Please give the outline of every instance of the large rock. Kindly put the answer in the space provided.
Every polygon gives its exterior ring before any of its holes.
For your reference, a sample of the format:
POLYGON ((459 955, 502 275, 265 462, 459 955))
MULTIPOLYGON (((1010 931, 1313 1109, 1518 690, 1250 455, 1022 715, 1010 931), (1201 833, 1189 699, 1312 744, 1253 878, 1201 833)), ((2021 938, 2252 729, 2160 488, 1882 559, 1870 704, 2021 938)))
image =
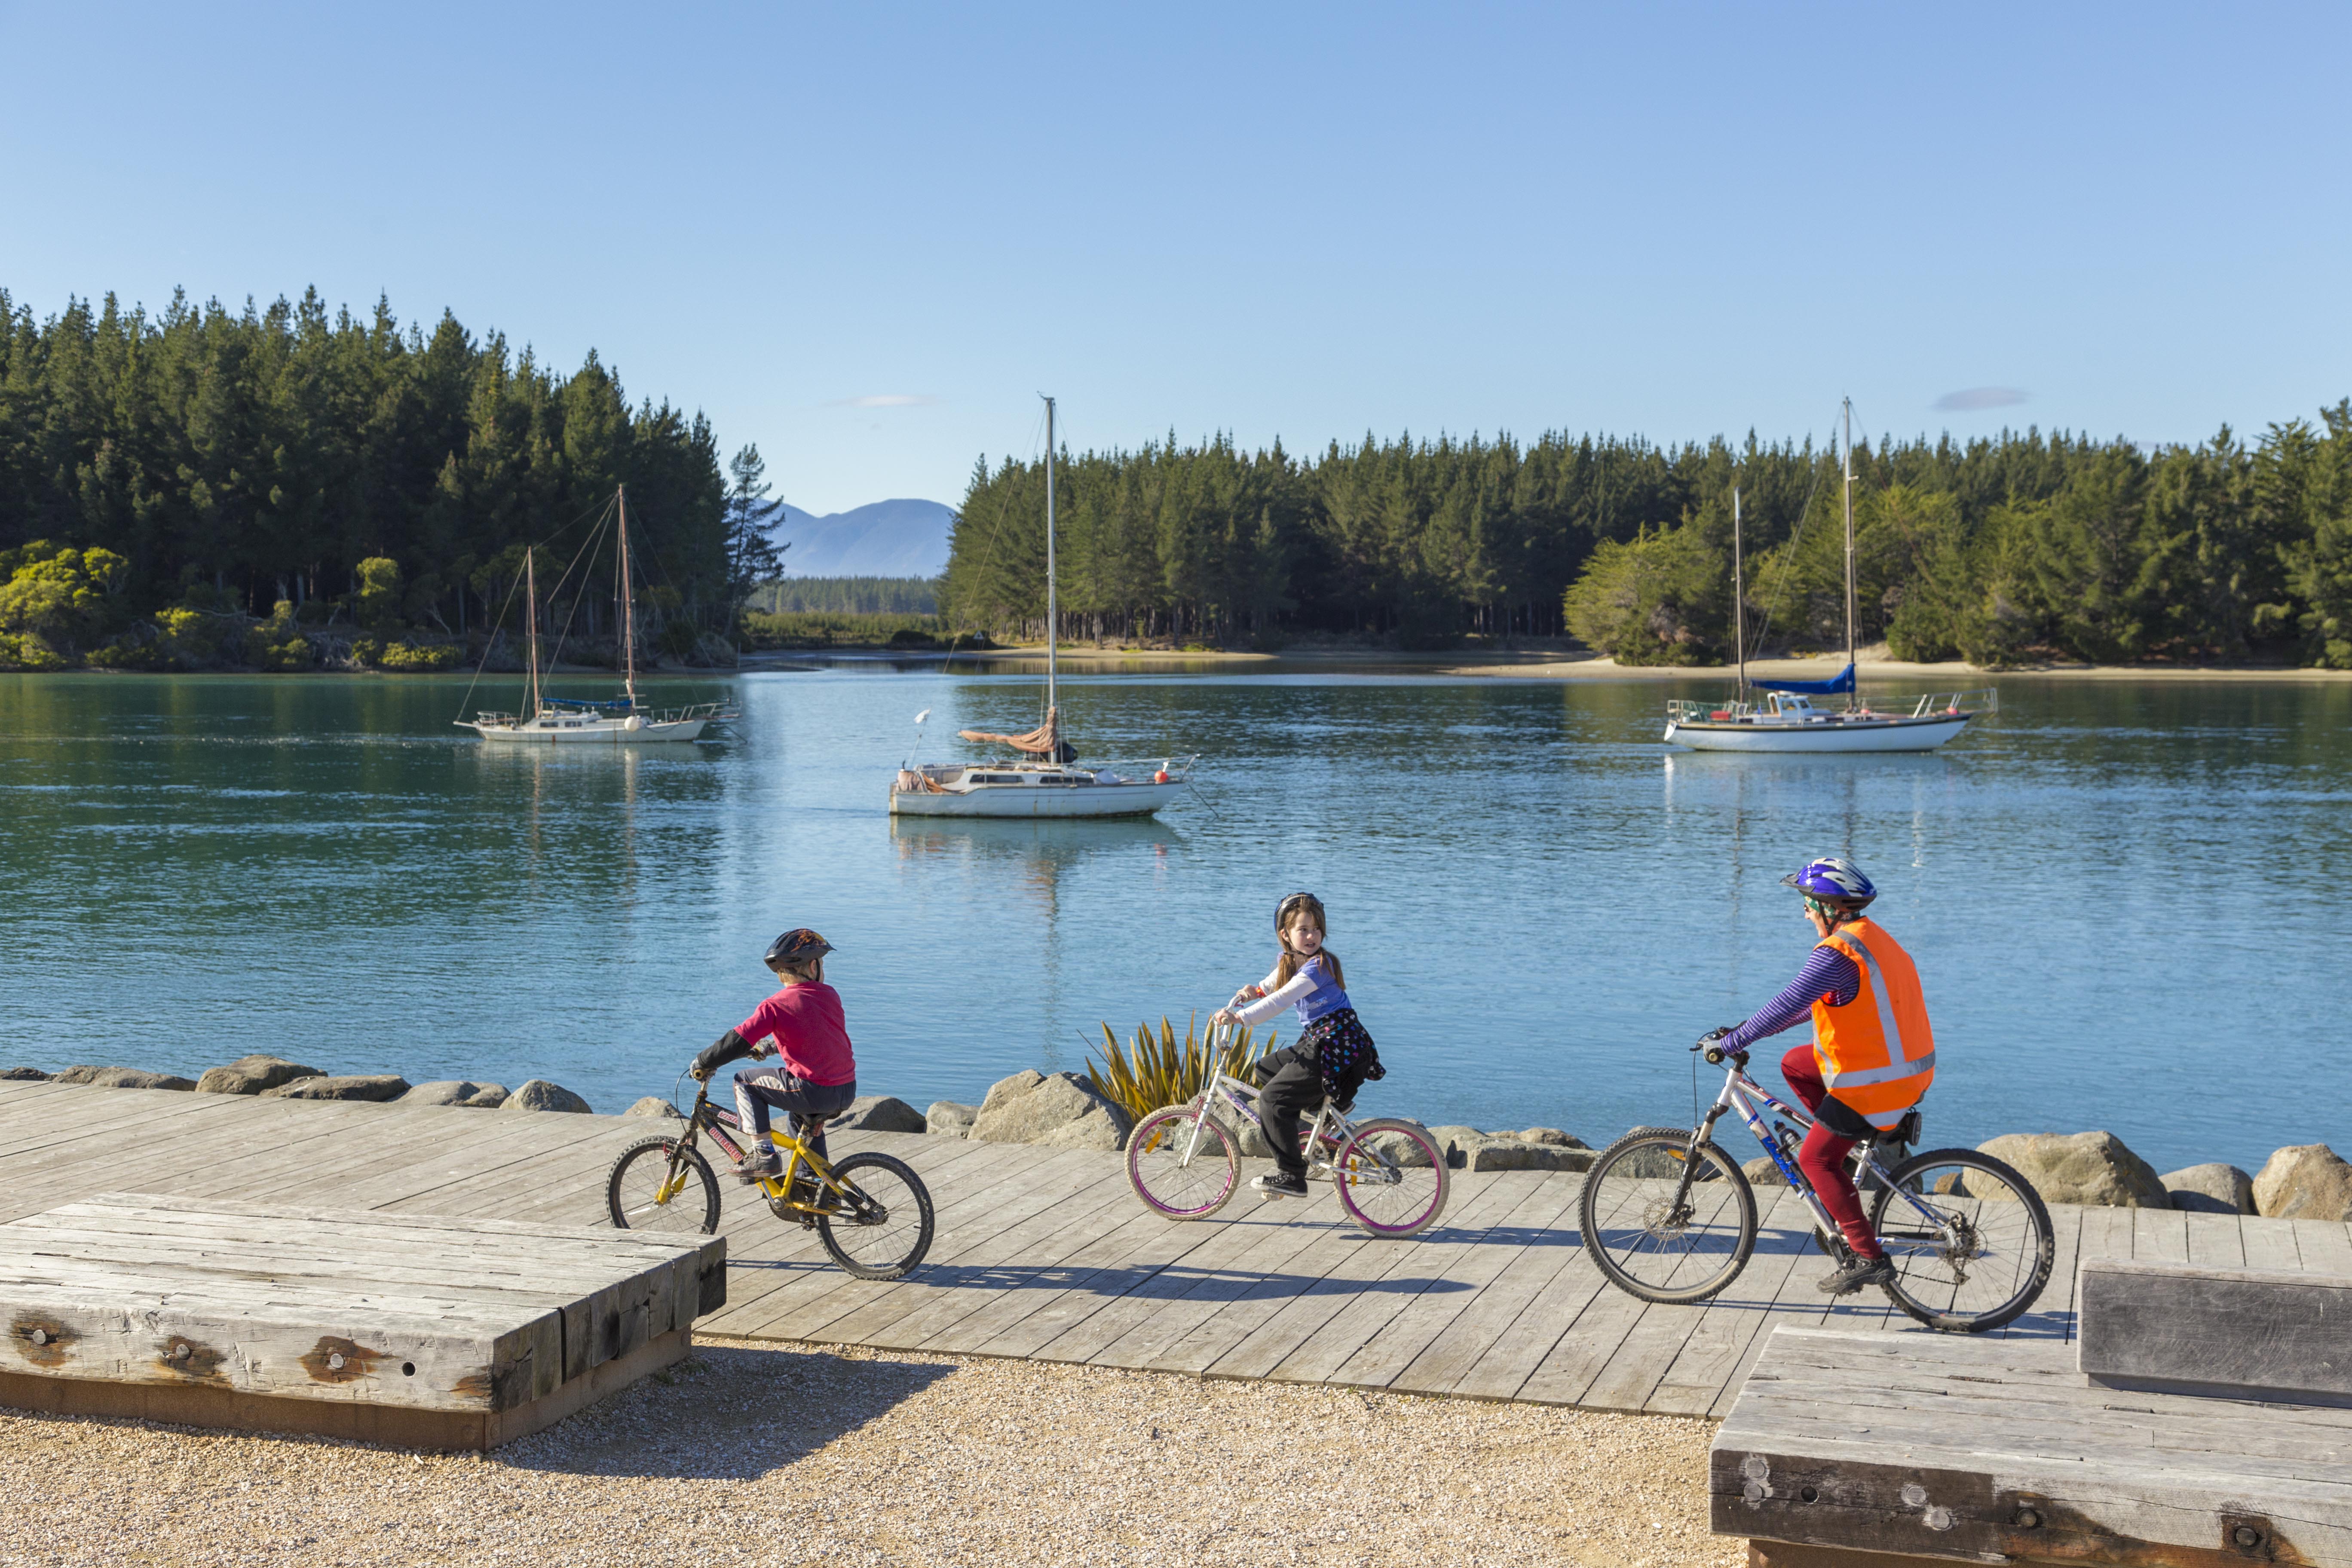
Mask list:
POLYGON ((927 1111, 925 1131, 930 1134, 958 1138, 968 1137, 972 1124, 978 1114, 978 1108, 967 1104, 941 1100, 932 1103, 927 1111))
POLYGON ((593 1114, 593 1109, 584 1099, 548 1080, 533 1079, 518 1087, 499 1108, 502 1110, 543 1111, 593 1114))
POLYGON ((128 1068, 75 1065, 56 1075, 53 1081, 102 1087, 192 1090, 196 1087, 194 1081, 176 1076, 128 1068))
POLYGON ((903 1100, 889 1096, 867 1096, 854 1099, 846 1110, 828 1123, 831 1131, 859 1131, 890 1132, 925 1132, 928 1129, 927 1118, 903 1100))
POLYGON ((1769 1155, 1759 1155, 1743 1163, 1742 1171, 1752 1187, 1784 1187, 1790 1184, 1774 1161, 1769 1155))
POLYGON ((672 1101, 661 1096, 646 1095, 633 1102, 622 1114, 630 1117, 664 1118, 684 1120, 684 1113, 678 1110, 672 1101))
POLYGON ((415 1086, 399 1098, 401 1103, 497 1110, 509 1097, 509 1092, 502 1085, 465 1080, 436 1080, 415 1086))
POLYGON ((2326 1143, 2283 1148, 2274 1152, 2252 1179, 2252 1191, 2256 1212, 2266 1217, 2319 1219, 2336 1221, 2352 1220, 2352 1165, 2338 1156, 2326 1143))
POLYGON ((29 1067, 15 1067, 0 1070, 0 1081, 47 1081, 52 1077, 47 1071, 29 1067))
POLYGON ((2159 1176, 2174 1208, 2188 1211, 2245 1214, 2254 1213, 2252 1178, 2245 1171, 2227 1163, 2201 1163, 2159 1176))
POLYGON ((1067 1071, 1048 1076, 1029 1071, 1001 1081, 991 1089, 968 1135, 974 1140, 993 1142, 1025 1142, 1051 1147, 1121 1150, 1132 1122, 1124 1109, 1101 1095, 1088 1080, 1067 1071))
POLYGON ((2109 1131, 2093 1131, 2069 1134, 2042 1133, 2001 1135, 1979 1145, 1979 1150, 2015 1167, 2046 1202, 2089 1205, 2169 1208, 2172 1201, 2158 1173, 2109 1131))
POLYGON ((198 1091, 254 1096, 297 1079, 324 1076, 319 1068, 297 1064, 273 1055, 251 1054, 227 1064, 206 1069, 196 1084, 198 1091))
POLYGON ((1425 1145, 1395 1131, 1374 1133, 1366 1142, 1369 1147, 1405 1167, 1425 1167, 1432 1164, 1425 1145))
POLYGON ((1429 1130, 1446 1150, 1451 1167, 1474 1171, 1531 1170, 1581 1172, 1590 1168, 1594 1153, 1578 1140, 1554 1129, 1531 1129, 1532 1137, 1515 1132, 1487 1133, 1465 1126, 1442 1126, 1429 1130))
POLYGON ((411 1087, 405 1079, 395 1075, 358 1075, 351 1076, 317 1076, 296 1079, 262 1092, 260 1097, 322 1100, 384 1102, 398 1100, 407 1093, 411 1087))

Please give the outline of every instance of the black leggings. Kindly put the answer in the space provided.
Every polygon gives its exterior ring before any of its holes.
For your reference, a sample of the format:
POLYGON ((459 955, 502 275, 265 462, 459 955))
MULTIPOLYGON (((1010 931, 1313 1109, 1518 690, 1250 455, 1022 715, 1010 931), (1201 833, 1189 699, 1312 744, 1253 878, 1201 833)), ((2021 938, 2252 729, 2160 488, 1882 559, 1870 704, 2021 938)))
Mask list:
POLYGON ((1260 1121, 1279 1173, 1303 1179, 1307 1163, 1299 1147, 1301 1112, 1320 1104, 1326 1097, 1326 1086, 1318 1065, 1294 1058, 1282 1065, 1260 1089, 1257 1105, 1260 1121))
MULTIPOLYGON (((772 1111, 779 1108, 790 1113, 793 1134, 801 1136, 806 1116, 831 1117, 845 1110, 856 1096, 856 1081, 836 1085, 815 1085, 795 1078, 781 1067, 770 1066, 739 1073, 733 1082, 740 1122, 751 1137, 747 1148, 755 1154, 768 1150, 772 1111)), ((805 1142, 822 1158, 828 1158, 823 1132, 805 1142)))

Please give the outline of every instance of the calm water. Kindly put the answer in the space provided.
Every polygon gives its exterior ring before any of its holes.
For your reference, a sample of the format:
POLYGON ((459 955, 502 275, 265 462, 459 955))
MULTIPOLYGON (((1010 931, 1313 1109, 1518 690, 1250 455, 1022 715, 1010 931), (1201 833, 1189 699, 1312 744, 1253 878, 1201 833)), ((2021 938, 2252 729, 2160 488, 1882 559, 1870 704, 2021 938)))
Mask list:
MULTIPOLYGON (((186 1072, 257 1049, 340 1070, 566 1083, 605 1110, 669 1088, 683 1059, 741 1017, 768 988, 757 955, 778 929, 812 923, 831 938, 866 1091, 969 1100, 1021 1067, 1080 1068, 1101 1026, 1208 1009, 1269 965, 1273 904, 1299 887, 1324 896, 1358 1005, 1392 1070, 1366 1108, 1483 1126, 1561 1125, 1597 1144, 1630 1125, 1690 1115, 1689 1040, 1756 1007, 1792 973, 1811 938, 1779 877, 1814 853, 1849 853, 1883 885, 1882 920, 1919 959, 1942 1051, 1930 1139, 1973 1143, 2000 1131, 2111 1128, 2162 1169, 2211 1158, 2255 1168, 2276 1145, 2324 1140, 2352 1152, 2352 1100, 2339 1068, 2351 1019, 2352 687, 2005 681, 2000 719, 1934 757, 1773 760, 1665 753, 1654 742, 1664 685, 1450 680, 1321 671, 1079 678, 1064 693, 1076 734, 1097 755, 1202 752, 1210 788, 1153 824, 892 826, 884 791, 928 706, 936 756, 960 726, 1014 729, 1035 721, 1037 682, 864 667, 743 676, 739 740, 593 755, 489 749, 450 726, 464 683, 439 679, 0 677, 0 889, 12 950, 0 994, 0 1056, 52 1068, 88 1060, 186 1072)), ((719 696, 720 685, 677 682, 664 696, 719 696)))

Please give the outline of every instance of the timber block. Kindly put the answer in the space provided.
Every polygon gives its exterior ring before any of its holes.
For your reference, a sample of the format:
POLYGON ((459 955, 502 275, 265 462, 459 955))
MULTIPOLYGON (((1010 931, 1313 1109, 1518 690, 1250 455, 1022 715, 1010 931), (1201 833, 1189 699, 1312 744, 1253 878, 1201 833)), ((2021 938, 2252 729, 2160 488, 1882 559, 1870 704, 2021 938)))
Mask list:
POLYGON ((2091 1258, 2080 1268, 2078 1367, 2092 1379, 2109 1387, 2352 1405, 2352 1277, 2203 1268, 2179 1264, 2091 1258))
POLYGON ((332 1435, 421 1447, 487 1448, 534 1431, 689 1352, 692 1321, 724 1302, 724 1239, 363 1211, 335 1211, 109 1194, 0 1226, 0 1403, 35 1410, 332 1435))
POLYGON ((1711 1446, 1710 1521, 1717 1534, 1749 1538, 1751 1560, 1779 1568, 1865 1568, 1927 1561, 2097 1563, 2132 1568, 2210 1568, 2267 1563, 2352 1568, 2352 1410, 2103 1388, 2077 1370, 2066 1345, 1906 1331, 1780 1328, 1774 1331, 1711 1446))

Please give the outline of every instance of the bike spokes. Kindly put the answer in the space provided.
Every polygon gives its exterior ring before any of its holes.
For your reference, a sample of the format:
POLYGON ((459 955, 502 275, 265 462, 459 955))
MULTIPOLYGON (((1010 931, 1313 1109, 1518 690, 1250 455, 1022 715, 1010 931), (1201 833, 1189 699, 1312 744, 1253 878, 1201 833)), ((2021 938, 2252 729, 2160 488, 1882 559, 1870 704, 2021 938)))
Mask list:
POLYGON ((1974 1151, 1948 1150, 1917 1156, 1889 1172, 1894 1190, 1877 1193, 1872 1220, 1897 1277, 1887 1292, 1907 1313, 1937 1328, 1979 1332, 2009 1322, 2026 1310, 2047 1282, 2055 1250, 2047 1209, 2027 1182, 2008 1165, 1974 1151))
POLYGON ((1682 1130, 1637 1128, 1603 1151, 1587 1174, 1580 1200, 1585 1246, 1606 1277, 1629 1292, 1653 1302, 1703 1300, 1725 1288, 1742 1270, 1754 1247, 1759 1223, 1752 1191, 1726 1152, 1709 1142, 1691 1149, 1692 1133, 1682 1130))

